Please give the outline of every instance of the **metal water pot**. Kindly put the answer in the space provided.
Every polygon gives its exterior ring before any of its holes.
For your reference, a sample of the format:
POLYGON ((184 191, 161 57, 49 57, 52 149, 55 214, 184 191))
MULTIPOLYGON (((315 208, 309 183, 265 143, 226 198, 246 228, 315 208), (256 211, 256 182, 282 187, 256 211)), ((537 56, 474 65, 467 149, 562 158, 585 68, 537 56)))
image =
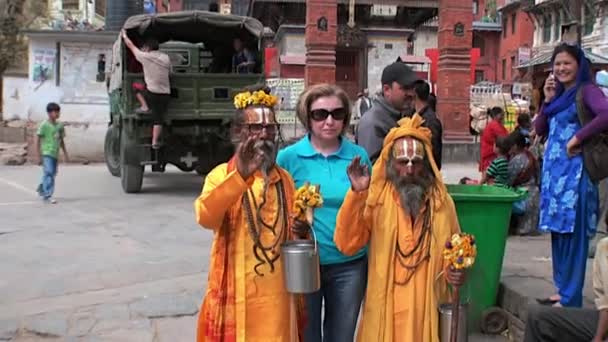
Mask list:
MULTIPOLYGON (((451 331, 452 311, 452 303, 442 304, 438 307, 440 318, 439 326, 440 332, 440 342, 450 342, 451 331)), ((467 325, 467 304, 460 304, 459 313, 459 321, 457 342, 468 342, 467 325)))
POLYGON ((286 241, 281 247, 281 256, 283 264, 283 268, 286 288, 289 293, 296 294, 307 294, 315 292, 319 290, 321 286, 320 273, 320 265, 318 249, 316 238, 313 230, 313 240, 296 240, 286 241))

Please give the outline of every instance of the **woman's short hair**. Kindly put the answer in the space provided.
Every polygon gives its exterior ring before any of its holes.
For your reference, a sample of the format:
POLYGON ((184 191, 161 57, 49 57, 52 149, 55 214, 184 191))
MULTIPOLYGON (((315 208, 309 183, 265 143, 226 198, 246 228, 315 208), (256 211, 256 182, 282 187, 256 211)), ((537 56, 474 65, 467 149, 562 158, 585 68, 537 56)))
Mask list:
POLYGON ((306 130, 310 132, 310 110, 312 103, 319 99, 319 98, 335 96, 340 100, 345 110, 347 110, 347 115, 343 121, 344 125, 343 132, 347 129, 350 123, 352 112, 349 98, 345 91, 339 86, 327 84, 318 84, 307 88, 300 96, 297 102, 296 109, 296 113, 299 120, 306 130))

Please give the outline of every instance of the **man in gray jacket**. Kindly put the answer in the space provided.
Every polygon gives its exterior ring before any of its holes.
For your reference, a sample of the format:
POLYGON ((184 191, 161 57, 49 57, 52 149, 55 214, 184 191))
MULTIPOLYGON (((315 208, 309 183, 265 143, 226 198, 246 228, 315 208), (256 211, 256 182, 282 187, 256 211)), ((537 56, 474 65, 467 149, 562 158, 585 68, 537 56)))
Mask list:
POLYGON ((379 156, 382 149, 384 139, 390 129, 397 126, 397 122, 403 117, 403 113, 409 113, 413 109, 414 89, 414 85, 417 79, 415 72, 405 64, 401 62, 395 62, 384 68, 381 78, 382 86, 382 95, 374 99, 372 106, 361 118, 356 134, 356 142, 365 149, 373 163, 379 156))

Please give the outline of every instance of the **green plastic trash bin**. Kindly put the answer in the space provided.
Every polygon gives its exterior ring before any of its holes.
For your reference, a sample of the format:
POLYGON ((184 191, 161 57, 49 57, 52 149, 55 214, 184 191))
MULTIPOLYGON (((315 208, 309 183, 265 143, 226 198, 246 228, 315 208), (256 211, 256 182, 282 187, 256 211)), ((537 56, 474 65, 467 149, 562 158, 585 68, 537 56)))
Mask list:
POLYGON ((468 302, 468 327, 471 332, 480 331, 482 315, 486 310, 495 306, 500 280, 503 260, 513 202, 525 198, 526 193, 518 192, 500 187, 484 185, 448 185, 448 190, 455 203, 459 223, 462 231, 475 236, 477 247, 477 256, 475 264, 468 274, 467 282, 460 291, 462 302, 468 302))

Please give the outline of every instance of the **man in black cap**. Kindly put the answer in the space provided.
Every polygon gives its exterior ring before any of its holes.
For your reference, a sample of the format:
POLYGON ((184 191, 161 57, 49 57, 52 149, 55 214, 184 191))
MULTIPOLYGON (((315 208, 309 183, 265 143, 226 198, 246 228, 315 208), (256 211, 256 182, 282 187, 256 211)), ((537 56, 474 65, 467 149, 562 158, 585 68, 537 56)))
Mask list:
POLYGON ((390 129, 397 126, 397 122, 402 118, 404 113, 410 113, 413 108, 414 90, 414 85, 417 79, 416 75, 412 69, 402 62, 395 62, 384 68, 381 78, 382 86, 382 95, 374 99, 372 106, 361 119, 356 134, 356 142, 366 150, 372 162, 378 158, 383 145, 383 141, 390 129))

